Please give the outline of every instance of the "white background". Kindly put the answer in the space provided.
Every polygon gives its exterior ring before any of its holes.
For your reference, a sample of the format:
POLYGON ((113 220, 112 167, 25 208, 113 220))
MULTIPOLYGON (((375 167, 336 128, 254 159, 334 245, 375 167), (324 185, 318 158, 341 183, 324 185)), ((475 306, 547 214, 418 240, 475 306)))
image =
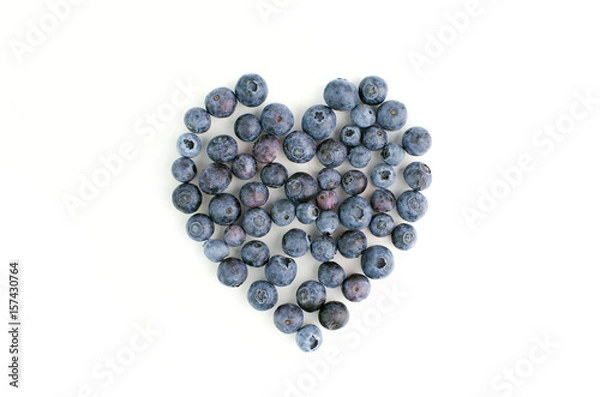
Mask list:
MULTIPOLYGON (((258 1, 201 2, 87 1, 61 8, 61 20, 55 24, 48 2, 2 2, 0 21, 3 50, 0 55, 0 169, 2 184, 0 214, 1 301, 7 301, 8 260, 19 259, 22 267, 22 377, 19 391, 8 387, 8 334, 0 339, 1 394, 48 397, 178 395, 299 396, 303 395, 530 396, 599 395, 598 240, 599 217, 597 185, 600 103, 597 13, 589 2, 483 1, 472 7, 463 1, 369 2, 266 1, 272 7, 261 13, 258 1), (184 130, 181 117, 190 106, 201 105, 209 89, 234 85, 240 74, 257 71, 271 87, 268 101, 288 104, 299 120, 306 107, 322 101, 322 89, 329 80, 340 76, 357 83, 366 75, 380 75, 389 82, 390 96, 407 104, 410 125, 422 125, 431 131, 435 144, 425 160, 434 171, 434 184, 427 194, 431 211, 416 225, 420 240, 412 251, 396 254, 397 268, 389 278, 373 282, 373 295, 360 304, 350 304, 351 324, 337 332, 324 331, 324 345, 310 356, 297 350, 292 336, 279 333, 271 323, 272 312, 256 312, 244 301, 249 280, 261 278, 261 270, 251 272, 248 283, 235 291, 221 286, 215 278, 216 265, 204 260, 201 247, 184 234, 185 216, 172 208, 170 164, 177 156, 173 143, 184 130), (133 146, 135 157, 124 161, 109 181, 70 214, 63 197, 79 197, 82 180, 102 172, 101 158, 117 154, 123 144, 133 146), (568 133, 551 138, 539 135, 545 124, 568 123, 572 106, 581 114, 568 133), (508 189, 501 170, 513 170, 523 155, 536 165, 518 175, 508 189), (471 12, 458 35, 446 17, 466 10, 471 12), (471 225, 463 215, 467 207, 483 217, 471 225), (588 111, 578 101, 578 94, 596 98, 588 111), (382 292, 400 288, 402 299, 392 300, 382 292), (45 23, 49 32, 36 37, 32 29, 45 23), (189 97, 181 96, 181 83, 194 86, 189 97), (140 328, 151 328, 155 335, 140 339, 140 328), (417 54, 427 62, 419 66, 410 60, 417 54), (551 340, 545 351, 536 346, 545 339, 551 340), (446 44, 431 44, 440 33, 446 44), (163 122, 148 121, 162 111, 163 122), (111 373, 107 363, 116 360, 118 367, 111 373), (132 339, 140 351, 130 356, 132 339), (493 204, 482 202, 491 193, 493 204)), ((289 301, 301 277, 315 278, 315 263, 303 257, 298 281, 281 296, 289 301)), ((232 119, 215 122, 210 134, 231 132, 232 119)), ((267 238, 277 252, 278 229, 267 238)), ((357 262, 345 261, 346 268, 357 270, 357 262)))

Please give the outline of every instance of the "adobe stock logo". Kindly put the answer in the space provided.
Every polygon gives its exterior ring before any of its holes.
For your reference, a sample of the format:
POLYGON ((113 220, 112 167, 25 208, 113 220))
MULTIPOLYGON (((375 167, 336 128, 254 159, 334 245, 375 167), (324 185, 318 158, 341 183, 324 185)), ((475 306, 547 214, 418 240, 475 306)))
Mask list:
POLYGON ((512 365, 505 367, 501 374, 497 375, 491 382, 491 387, 493 391, 503 392, 502 397, 508 397, 513 395, 516 389, 525 385, 527 380, 535 373, 537 368, 547 362, 555 352, 555 350, 559 347, 559 343, 547 334, 543 337, 535 337, 534 343, 529 349, 527 355, 520 358, 512 365))
POLYGON ((40 17, 24 20, 24 36, 20 39, 11 36, 8 40, 8 45, 12 52, 17 62, 21 65, 24 61, 26 56, 33 54, 35 50, 45 44, 52 35, 69 19, 74 8, 82 4, 84 0, 50 0, 46 2, 47 9, 40 17))
POLYGON ((484 9, 480 3, 480 0, 468 0, 465 4, 462 10, 457 11, 445 16, 446 23, 438 27, 435 33, 429 33, 426 39, 422 45, 422 51, 409 50, 407 55, 415 73, 422 74, 424 66, 432 66, 436 60, 443 56, 449 47, 456 43, 460 36, 466 33, 473 21, 483 15, 484 9))
POLYGON ((262 22, 266 24, 270 23, 273 16, 279 15, 283 10, 290 7, 296 0, 258 0, 255 4, 255 8, 259 15, 262 22))
POLYGON ((145 112, 136 119, 132 126, 132 134, 121 142, 109 153, 100 154, 96 160, 96 165, 91 171, 80 174, 77 183, 77 187, 63 193, 60 197, 66 211, 73 218, 77 217, 97 199, 130 164, 136 160, 142 151, 164 133, 179 114, 196 100, 200 87, 196 86, 190 79, 184 80, 177 79, 172 83, 175 87, 169 96, 153 109, 145 112))
POLYGON ((136 322, 134 325, 134 331, 128 340, 114 351, 102 357, 102 359, 92 366, 90 376, 95 381, 78 387, 75 393, 68 397, 98 397, 103 394, 108 389, 113 386, 119 377, 127 373, 129 369, 135 365, 156 343, 156 339, 163 333, 148 321, 144 326, 136 322))
POLYGON ((497 176, 486 187, 478 189, 478 197, 472 205, 466 205, 461 208, 461 214, 467 227, 473 229, 483 221, 489 218, 492 213, 499 207, 501 202, 508 199, 513 192, 523 183, 527 175, 537 169, 541 160, 553 153, 557 146, 562 143, 577 130, 578 124, 589 118, 600 104, 600 97, 596 96, 590 89, 576 93, 567 111, 560 114, 551 122, 545 124, 531 135, 532 149, 525 151, 518 155, 515 163, 497 169, 497 176))
MULTIPOLYGON (((385 324, 386 318, 399 309, 408 295, 407 291, 395 285, 383 285, 378 295, 374 295, 368 298, 372 301, 372 306, 363 312, 361 316, 348 323, 347 327, 339 330, 341 340, 351 349, 357 349, 367 337, 375 333, 377 328, 385 324)), ((326 381, 330 374, 344 362, 344 351, 333 344, 322 347, 317 357, 307 357, 303 362, 304 370, 292 380, 286 380, 282 397, 305 397, 315 392, 321 383, 326 381)))

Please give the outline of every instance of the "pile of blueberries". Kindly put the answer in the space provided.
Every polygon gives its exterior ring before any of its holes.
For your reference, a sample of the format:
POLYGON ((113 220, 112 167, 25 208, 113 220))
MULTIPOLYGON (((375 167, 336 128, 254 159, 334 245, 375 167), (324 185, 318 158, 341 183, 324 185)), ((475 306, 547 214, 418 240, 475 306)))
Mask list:
POLYGON ((315 351, 322 343, 322 332, 316 324, 304 324, 304 312, 318 312, 319 324, 330 331, 346 326, 349 319, 348 309, 342 301, 327 301, 326 288, 340 288, 347 301, 360 302, 370 294, 370 280, 387 277, 394 268, 394 254, 384 245, 368 245, 364 229, 379 238, 390 236, 392 245, 401 250, 408 250, 414 246, 418 235, 411 224, 424 216, 429 204, 422 193, 432 182, 430 167, 419 161, 410 162, 401 173, 409 189, 396 196, 390 189, 395 185, 398 167, 407 153, 412 156, 423 156, 431 148, 431 136, 425 128, 412 127, 403 132, 400 139, 389 139, 389 135, 402 129, 407 121, 407 110, 402 102, 386 99, 388 88, 383 78, 375 76, 364 77, 358 87, 349 81, 339 78, 329 82, 324 89, 324 103, 307 108, 301 120, 301 130, 293 130, 294 116, 288 107, 280 103, 271 103, 263 107, 259 117, 249 112, 235 119, 234 134, 215 135, 206 146, 206 154, 212 162, 199 173, 193 158, 199 155, 203 146, 200 136, 211 128, 211 119, 230 117, 239 103, 250 108, 259 107, 266 99, 269 90, 264 79, 256 74, 245 74, 237 81, 234 90, 223 87, 212 90, 205 98, 204 108, 195 107, 186 112, 183 122, 189 131, 177 138, 177 150, 181 156, 172 164, 172 176, 181 183, 172 193, 172 201, 177 210, 191 215, 186 224, 187 235, 195 241, 204 241, 204 253, 209 260, 218 263, 217 274, 220 283, 230 287, 238 287, 246 280, 249 268, 264 268, 264 279, 251 283, 247 295, 248 303, 256 310, 264 311, 274 308, 278 301, 277 287, 289 286, 297 275, 297 265, 294 259, 310 253, 318 264, 318 279, 303 282, 296 291, 296 302, 278 305, 273 314, 275 326, 284 333, 295 333, 297 345, 304 351, 315 351), (281 248, 285 255, 271 255, 269 247, 259 239, 268 234, 273 224, 283 229, 295 220, 305 225, 314 224, 320 234, 311 238, 302 228, 291 228, 281 235, 281 248), (315 177, 302 170, 289 175, 287 168, 276 160, 281 148, 288 160, 299 165, 316 157, 323 167, 315 177), (337 251, 344 258, 360 258, 362 273, 346 274, 345 269, 333 260, 337 251), (379 162, 370 170, 370 181, 376 187, 368 199, 361 196, 369 184, 369 177, 362 171, 375 156, 379 162), (352 123, 336 131, 336 112, 349 112, 352 123), (267 210, 270 189, 283 189, 286 198, 275 201, 267 210), (236 195, 226 192, 234 176, 246 182, 236 195), (239 153, 236 137, 241 141, 254 143, 250 153, 239 153), (210 196, 207 213, 197 213, 203 201, 203 194, 210 196), (342 174, 336 169, 346 161, 355 168, 342 174), (389 213, 395 208, 404 222, 397 224, 389 213), (213 238, 216 224, 224 227, 221 238, 213 238), (230 247, 241 247, 238 257, 230 256, 230 247), (258 174, 261 181, 251 181, 258 174))

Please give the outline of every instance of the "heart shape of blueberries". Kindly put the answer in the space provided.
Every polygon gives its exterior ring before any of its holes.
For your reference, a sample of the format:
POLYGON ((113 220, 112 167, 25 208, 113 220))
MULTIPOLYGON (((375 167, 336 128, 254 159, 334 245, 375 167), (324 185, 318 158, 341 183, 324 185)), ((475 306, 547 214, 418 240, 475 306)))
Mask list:
POLYGON ((343 302, 327 299, 327 289, 340 288, 344 297, 351 302, 359 302, 370 296, 371 280, 387 277, 394 270, 394 255, 390 249, 408 250, 414 246, 417 236, 413 223, 426 214, 429 202, 421 192, 431 185, 431 168, 419 161, 408 161, 410 156, 423 156, 431 146, 431 135, 423 127, 411 127, 400 133, 407 121, 407 110, 402 102, 387 99, 388 85, 381 77, 367 76, 358 85, 341 78, 330 81, 324 88, 324 103, 309 107, 301 117, 301 129, 293 130, 296 119, 288 107, 280 103, 270 103, 260 109, 269 94, 265 79, 256 74, 246 74, 238 80, 233 90, 223 87, 214 89, 206 96, 204 106, 189 109, 183 118, 188 131, 179 137, 176 146, 181 157, 172 164, 172 176, 181 183, 172 193, 172 202, 179 211, 191 215, 186 222, 186 232, 192 240, 202 242, 206 258, 217 264, 217 279, 227 287, 240 287, 247 279, 249 268, 263 269, 265 278, 254 282, 248 287, 247 298, 251 307, 260 311, 273 310, 274 325, 282 332, 295 335, 298 348, 309 353, 322 345, 323 335, 317 324, 305 324, 304 313, 318 312, 319 325, 331 331, 341 328, 349 322, 349 311, 343 302), (310 279, 297 286, 295 303, 279 303, 278 288, 289 286, 296 279, 298 267, 295 259, 309 254, 315 261, 316 279, 310 279), (249 111, 236 118, 232 131, 216 135, 203 144, 201 136, 210 129, 214 119, 229 118, 239 106, 246 106, 249 111), (270 247, 260 239, 272 232, 281 234, 281 247, 270 247), (362 272, 346 274, 347 262, 359 260, 362 272), (384 241, 380 244, 368 246, 366 232, 384 241), (338 118, 349 112, 350 122, 340 128, 338 118), (238 190, 230 185, 235 177, 244 183, 238 190), (198 212, 201 206, 210 197, 205 213, 198 212), (319 164, 317 172, 310 172, 311 165, 319 164), (339 172, 347 163, 351 169, 339 172), (397 211, 399 222, 393 219, 397 211))

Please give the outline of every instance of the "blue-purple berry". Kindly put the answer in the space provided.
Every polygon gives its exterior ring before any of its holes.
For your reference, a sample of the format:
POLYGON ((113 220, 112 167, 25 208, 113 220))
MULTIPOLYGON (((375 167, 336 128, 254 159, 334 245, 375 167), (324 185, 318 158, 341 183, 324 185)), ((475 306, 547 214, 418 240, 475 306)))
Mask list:
POLYGON ((244 242, 246 238, 246 234, 244 230, 241 226, 236 224, 232 224, 227 227, 224 231, 223 236, 223 240, 228 246, 233 247, 237 247, 241 246, 244 242))
POLYGON ((235 86, 235 94, 240 103, 248 107, 255 107, 261 105, 266 99, 268 95, 268 87, 264 79, 260 75, 253 73, 245 74, 239 78, 235 86))
POLYGON ((247 113, 242 115, 237 118, 234 124, 234 132, 237 137, 242 141, 247 142, 253 142, 259 136, 262 131, 262 126, 261 126, 259 118, 252 114, 247 113))
POLYGON ((232 173, 227 165, 220 163, 211 163, 199 174, 198 183, 199 187, 204 193, 212 195, 223 192, 228 187, 232 180, 232 173))
POLYGON ((182 182, 188 182, 195 178, 197 172, 197 168, 195 162, 191 159, 187 157, 180 157, 173 162, 171 167, 171 171, 172 175, 177 181, 182 182))
POLYGON ((200 152, 202 148, 202 143, 200 139, 197 134, 192 133, 188 132, 183 134, 179 136, 176 143, 176 147, 178 152, 181 156, 186 157, 192 158, 197 156, 200 152))
POLYGON ((226 286, 235 288, 243 284, 247 277, 248 271, 247 266, 239 259, 233 257, 229 257, 220 262, 217 268, 217 275, 218 279, 222 284, 226 286))
POLYGON ((252 240, 244 244, 241 250, 240 255, 243 262, 249 266, 254 267, 261 267, 266 264, 270 257, 270 251, 268 247, 264 242, 257 240, 252 240))
POLYGON ((205 132, 209 130, 211 125, 211 117, 209 113, 204 109, 199 107, 195 107, 190 109, 185 113, 184 118, 184 123, 186 127, 190 132, 200 134, 205 132))
POLYGON ((205 97, 205 109, 213 116, 219 118, 224 118, 229 116, 234 113, 237 103, 237 99, 233 91, 225 87, 221 87, 213 90, 205 97))
POLYGON ((398 131, 407 123, 407 110, 405 105, 399 101, 389 100, 384 102, 377 108, 376 121, 383 129, 390 131, 398 131))
POLYGON ((393 245, 397 248, 401 250, 408 250, 412 248, 416 243, 417 239, 417 234, 415 229, 412 225, 405 223, 401 223, 393 229, 391 234, 391 238, 393 245))
POLYGON ((279 136, 286 134, 291 130, 294 124, 294 116, 290 109, 286 106, 280 103, 270 103, 262 111, 260 119, 263 130, 267 133, 279 136))
POLYGON ((328 261, 321 264, 318 269, 318 278, 320 282, 324 285, 329 288, 336 288, 341 286, 346 276, 344 269, 337 263, 332 261, 328 261))
POLYGON ((204 241, 209 239, 213 234, 215 229, 214 224, 210 217, 204 214, 197 213, 191 216, 188 220, 186 224, 186 230, 188 235, 192 240, 197 241, 204 241))
POLYGON ((342 292, 345 298, 352 302, 359 302, 367 298, 371 291, 371 286, 370 282, 368 278, 361 274, 356 273, 350 275, 346 277, 342 284, 342 292))
POLYGON ((336 116, 334 111, 330 107, 320 104, 319 105, 315 105, 306 110, 302 118, 302 129, 309 135, 316 140, 323 140, 330 136, 336 126, 336 116))
POLYGON ((247 299, 250 305, 256 310, 263 311, 269 310, 275 306, 278 300, 278 293, 276 287, 270 282, 263 280, 257 280, 250 285, 247 294, 247 299))
POLYGON ((182 183, 175 188, 172 194, 172 202, 175 208, 182 212, 186 214, 190 214, 196 212, 200 207, 202 203, 202 195, 199 189, 195 185, 188 183, 182 183))

